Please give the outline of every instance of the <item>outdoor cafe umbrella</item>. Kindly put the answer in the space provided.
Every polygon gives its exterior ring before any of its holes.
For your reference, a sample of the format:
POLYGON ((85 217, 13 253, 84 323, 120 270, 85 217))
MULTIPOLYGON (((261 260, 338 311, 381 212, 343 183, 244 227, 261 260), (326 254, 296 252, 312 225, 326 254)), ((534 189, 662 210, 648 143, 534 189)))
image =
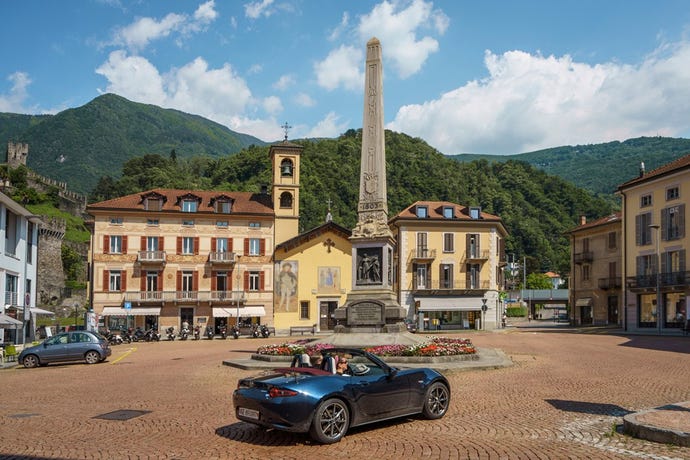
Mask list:
POLYGON ((0 313, 0 327, 7 326, 11 326, 16 329, 17 328, 22 326, 23 324, 22 322, 2 313, 0 313))

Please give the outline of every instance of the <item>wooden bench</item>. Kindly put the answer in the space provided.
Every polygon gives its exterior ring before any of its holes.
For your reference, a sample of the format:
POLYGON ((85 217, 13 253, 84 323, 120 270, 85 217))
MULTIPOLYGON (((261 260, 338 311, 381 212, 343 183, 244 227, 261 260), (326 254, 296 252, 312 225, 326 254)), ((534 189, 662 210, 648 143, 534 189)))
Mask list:
POLYGON ((302 336, 305 333, 311 333, 313 336, 315 333, 316 325, 311 325, 313 326, 291 326, 290 329, 290 334, 291 336, 299 332, 302 336))

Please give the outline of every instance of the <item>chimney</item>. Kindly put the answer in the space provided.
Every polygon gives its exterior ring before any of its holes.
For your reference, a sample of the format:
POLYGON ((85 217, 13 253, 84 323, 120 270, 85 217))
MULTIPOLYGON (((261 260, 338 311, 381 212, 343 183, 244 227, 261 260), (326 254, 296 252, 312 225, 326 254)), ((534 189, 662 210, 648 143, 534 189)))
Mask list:
POLYGON ((645 172, 645 166, 644 162, 641 162, 640 164, 639 177, 640 177, 644 176, 645 172))
POLYGON ((587 219, 585 215, 580 215, 580 225, 585 225, 587 223, 587 219))

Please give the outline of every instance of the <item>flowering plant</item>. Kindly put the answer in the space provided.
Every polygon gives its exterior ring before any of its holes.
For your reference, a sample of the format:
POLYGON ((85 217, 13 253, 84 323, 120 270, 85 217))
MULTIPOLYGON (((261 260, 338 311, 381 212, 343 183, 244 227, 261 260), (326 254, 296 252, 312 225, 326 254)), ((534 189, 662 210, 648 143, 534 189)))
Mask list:
MULTIPOLYGON (((376 355, 383 356, 443 356, 472 354, 476 353, 476 349, 469 339, 460 339, 444 337, 433 337, 430 341, 414 345, 384 345, 364 348, 365 350, 376 355)), ((308 340, 300 340, 293 342, 261 346, 257 350, 257 354, 284 356, 289 356, 306 353, 311 356, 319 354, 323 348, 331 348, 332 345, 325 344, 310 344, 308 340)))

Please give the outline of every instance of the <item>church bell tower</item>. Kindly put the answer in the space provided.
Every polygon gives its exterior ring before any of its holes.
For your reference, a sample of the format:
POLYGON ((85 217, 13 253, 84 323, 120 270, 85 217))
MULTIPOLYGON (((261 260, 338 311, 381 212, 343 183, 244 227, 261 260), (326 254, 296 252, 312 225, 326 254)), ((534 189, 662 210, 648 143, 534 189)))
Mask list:
POLYGON ((285 136, 283 141, 271 145, 269 152, 273 171, 272 190, 273 205, 275 217, 275 243, 280 244, 298 235, 299 214, 300 158, 303 146, 289 142, 287 134, 289 127, 287 123, 282 127, 285 131, 285 136))

